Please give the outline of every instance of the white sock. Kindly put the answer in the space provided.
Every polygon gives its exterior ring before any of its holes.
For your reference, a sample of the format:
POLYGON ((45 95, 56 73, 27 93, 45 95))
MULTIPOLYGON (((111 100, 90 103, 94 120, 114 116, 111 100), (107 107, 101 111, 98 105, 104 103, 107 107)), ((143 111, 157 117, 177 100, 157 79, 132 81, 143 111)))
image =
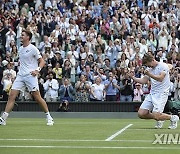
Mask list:
POLYGON ((8 118, 9 114, 10 113, 4 112, 3 113, 1 117, 5 120, 8 118))
POLYGON ((174 119, 174 115, 171 115, 170 121, 173 121, 174 119))
POLYGON ((51 119, 52 118, 49 112, 44 113, 46 114, 47 119, 51 119))

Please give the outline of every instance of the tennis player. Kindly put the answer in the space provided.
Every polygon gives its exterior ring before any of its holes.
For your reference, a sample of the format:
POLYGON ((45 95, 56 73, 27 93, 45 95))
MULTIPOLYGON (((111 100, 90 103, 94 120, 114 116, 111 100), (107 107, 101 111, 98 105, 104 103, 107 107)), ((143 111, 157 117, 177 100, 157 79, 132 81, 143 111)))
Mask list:
POLYGON ((5 110, 0 118, 0 125, 6 125, 6 121, 8 117, 9 114, 13 108, 15 101, 16 98, 23 87, 27 87, 29 91, 33 96, 34 98, 39 104, 42 108, 46 115, 47 121, 47 125, 53 125, 54 123, 53 119, 50 114, 48 108, 47 104, 41 96, 39 91, 38 80, 37 76, 45 64, 45 63, 39 51, 35 46, 30 43, 31 37, 32 39, 32 34, 31 32, 27 30, 23 30, 22 33, 21 39, 23 44, 18 51, 20 63, 19 71, 15 80, 13 83, 12 87, 5 110))
POLYGON ((134 77, 134 72, 130 72, 130 76, 135 82, 143 84, 147 83, 149 79, 151 82, 151 87, 150 94, 146 96, 145 100, 144 100, 139 109, 138 114, 139 118, 144 119, 153 119, 157 121, 156 129, 157 128, 162 128, 164 120, 170 120, 170 124, 169 129, 176 129, 179 118, 177 115, 170 115, 163 113, 164 108, 168 98, 168 95, 170 87, 169 66, 165 63, 156 61, 153 55, 149 53, 148 53, 146 54, 145 54, 142 60, 143 65, 148 67, 146 68, 149 68, 145 70, 145 76, 142 78, 138 78, 134 77))

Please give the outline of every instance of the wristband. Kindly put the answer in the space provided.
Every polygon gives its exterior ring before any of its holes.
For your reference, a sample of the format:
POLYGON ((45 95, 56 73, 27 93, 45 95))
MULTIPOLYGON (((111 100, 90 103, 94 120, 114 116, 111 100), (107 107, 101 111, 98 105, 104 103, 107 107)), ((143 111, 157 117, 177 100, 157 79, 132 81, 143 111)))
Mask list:
POLYGON ((39 67, 35 69, 40 72, 41 70, 41 68, 39 67))

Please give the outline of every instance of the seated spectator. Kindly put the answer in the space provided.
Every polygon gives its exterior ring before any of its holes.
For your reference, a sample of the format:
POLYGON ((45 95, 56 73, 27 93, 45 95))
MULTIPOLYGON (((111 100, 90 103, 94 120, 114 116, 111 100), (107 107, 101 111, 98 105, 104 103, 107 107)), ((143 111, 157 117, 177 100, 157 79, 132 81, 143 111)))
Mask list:
POLYGON ((53 74, 51 71, 48 75, 48 79, 43 85, 45 92, 46 90, 45 97, 46 101, 49 102, 54 101, 52 102, 57 101, 58 96, 58 92, 59 86, 58 81, 55 79, 53 79, 53 74))
POLYGON ((69 79, 68 78, 64 78, 66 79, 63 79, 63 83, 60 87, 59 92, 60 101, 68 101, 69 102, 74 100, 74 96, 75 92, 73 87, 70 83, 69 79))
POLYGON ((85 75, 81 74, 80 79, 75 85, 76 92, 75 97, 75 101, 78 102, 88 102, 89 100, 89 96, 90 86, 88 80, 87 82, 87 77, 85 75))

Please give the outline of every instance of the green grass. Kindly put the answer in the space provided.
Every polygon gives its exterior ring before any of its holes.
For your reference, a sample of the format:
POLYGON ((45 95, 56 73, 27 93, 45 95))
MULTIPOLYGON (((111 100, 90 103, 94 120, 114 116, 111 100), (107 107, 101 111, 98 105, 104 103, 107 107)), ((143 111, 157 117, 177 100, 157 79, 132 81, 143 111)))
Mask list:
POLYGON ((175 130, 168 130, 167 128, 170 122, 166 122, 163 129, 153 129, 155 123, 151 120, 129 119, 55 119, 55 126, 46 126, 45 119, 15 118, 9 118, 6 126, 0 126, 0 153, 5 154, 48 154, 52 153, 65 154, 120 154, 118 153, 129 154, 154 154, 152 153, 160 154, 179 153, 180 148, 179 144, 173 144, 167 145, 159 144, 153 145, 152 143, 155 138, 154 134, 176 134, 180 132, 179 128, 175 130), (110 141, 104 141, 108 138, 129 124, 133 124, 133 125, 117 136, 110 141))

